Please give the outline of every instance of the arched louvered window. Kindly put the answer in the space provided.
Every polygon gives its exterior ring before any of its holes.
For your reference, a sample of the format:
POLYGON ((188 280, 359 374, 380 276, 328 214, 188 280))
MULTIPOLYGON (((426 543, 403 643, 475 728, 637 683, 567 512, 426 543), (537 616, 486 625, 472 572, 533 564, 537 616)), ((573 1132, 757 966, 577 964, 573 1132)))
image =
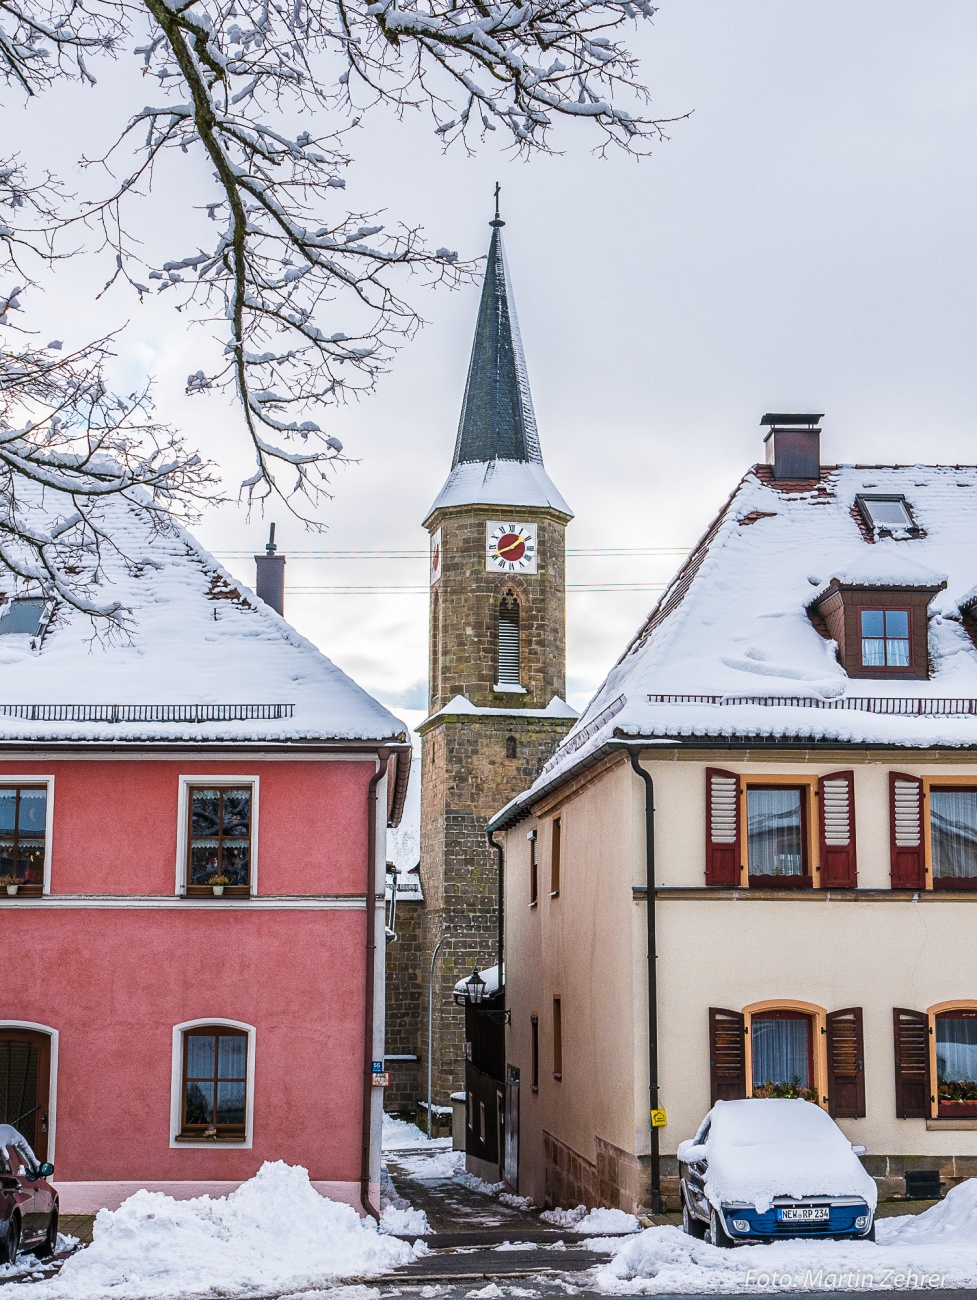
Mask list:
POLYGON ((501 687, 520 687, 520 647, 519 604, 514 596, 507 594, 500 602, 498 620, 498 669, 497 684, 501 687))

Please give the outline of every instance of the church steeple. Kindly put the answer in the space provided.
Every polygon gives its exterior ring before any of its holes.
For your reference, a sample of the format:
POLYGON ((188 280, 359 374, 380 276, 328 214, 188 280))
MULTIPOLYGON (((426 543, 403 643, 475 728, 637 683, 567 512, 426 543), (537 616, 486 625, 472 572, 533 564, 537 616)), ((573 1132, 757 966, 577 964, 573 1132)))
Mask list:
POLYGON ((469 368, 449 477, 426 517, 427 525, 438 510, 461 505, 507 506, 551 509, 570 520, 572 512, 545 472, 501 230, 505 223, 499 215, 497 186, 496 207, 469 368))
POLYGON ((466 386, 452 464, 452 470, 460 464, 500 460, 543 463, 527 372, 501 232, 504 222, 499 215, 497 203, 490 244, 466 386))

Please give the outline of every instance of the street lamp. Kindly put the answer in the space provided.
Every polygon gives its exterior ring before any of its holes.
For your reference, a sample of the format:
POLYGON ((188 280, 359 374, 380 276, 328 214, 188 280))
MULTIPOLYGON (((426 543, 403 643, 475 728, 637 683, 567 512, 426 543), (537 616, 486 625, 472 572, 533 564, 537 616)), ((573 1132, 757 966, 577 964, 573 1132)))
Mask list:
POLYGON ((467 1001, 473 1006, 477 1006, 481 1004, 483 1000, 486 988, 486 983, 481 977, 477 968, 475 968, 472 974, 465 983, 465 989, 467 1001))

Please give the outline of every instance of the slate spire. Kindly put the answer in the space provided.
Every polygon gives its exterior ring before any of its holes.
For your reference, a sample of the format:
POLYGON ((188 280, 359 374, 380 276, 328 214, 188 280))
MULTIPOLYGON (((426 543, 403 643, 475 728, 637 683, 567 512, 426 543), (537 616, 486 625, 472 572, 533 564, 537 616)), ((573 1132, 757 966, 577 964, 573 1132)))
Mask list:
POLYGON ((499 214, 497 186, 495 218, 490 222, 492 233, 465 392, 451 469, 463 464, 501 460, 543 464, 522 345, 501 234, 504 223, 499 214))

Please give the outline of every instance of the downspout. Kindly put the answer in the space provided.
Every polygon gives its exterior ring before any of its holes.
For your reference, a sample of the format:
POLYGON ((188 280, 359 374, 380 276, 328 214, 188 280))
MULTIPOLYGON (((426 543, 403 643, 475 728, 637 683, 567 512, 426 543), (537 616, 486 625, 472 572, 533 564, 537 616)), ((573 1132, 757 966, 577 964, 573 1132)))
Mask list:
POLYGON ((374 1034, 376 955, 376 903, 377 881, 376 854, 377 790, 380 781, 387 773, 390 751, 381 747, 377 752, 377 770, 369 781, 367 802, 368 830, 367 859, 365 886, 366 926, 365 963, 366 988, 365 994, 363 1084, 360 1195, 363 1209, 379 1223, 380 1213, 370 1200, 370 1162, 373 1088, 372 1083, 372 1066, 374 1046, 374 1034))
POLYGON ((504 847, 495 841, 493 831, 487 829, 486 833, 489 844, 497 856, 498 892, 498 923, 497 946, 498 977, 499 989, 503 987, 504 924, 504 847))
MULTIPOLYGON (((648 966, 648 1042, 650 1109, 655 1111, 659 1106, 659 1086, 656 923, 654 787, 651 775, 641 766, 638 753, 629 749, 629 756, 632 768, 645 784, 645 803, 646 911, 648 966)), ((661 1171, 659 1129, 652 1126, 650 1131, 651 1153, 651 1207, 653 1215, 661 1213, 661 1171)))

